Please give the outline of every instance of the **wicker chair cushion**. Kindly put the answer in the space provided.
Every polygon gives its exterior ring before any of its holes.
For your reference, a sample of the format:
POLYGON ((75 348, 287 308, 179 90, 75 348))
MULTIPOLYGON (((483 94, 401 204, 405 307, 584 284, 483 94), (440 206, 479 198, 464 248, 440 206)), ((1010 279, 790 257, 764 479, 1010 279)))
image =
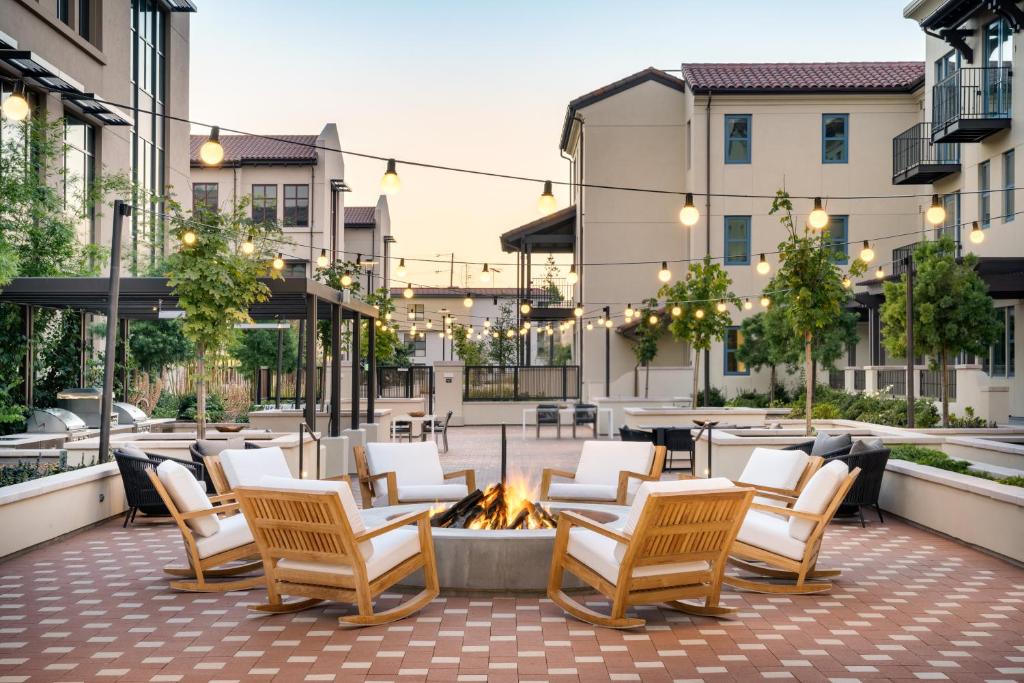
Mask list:
MULTIPOLYGON (((831 461, 816 472, 804 488, 793 507, 794 510, 814 514, 820 514, 824 513, 843 481, 849 475, 849 467, 841 461, 831 461)), ((792 517, 789 522, 789 533, 791 537, 805 543, 817 524, 813 521, 792 517)))
MULTIPOLYGON (((188 469, 172 459, 162 461, 156 469, 158 477, 168 492, 176 508, 181 512, 192 512, 212 509, 212 505, 203 488, 188 469)), ((203 537, 215 536, 220 530, 220 523, 215 513, 186 520, 187 526, 196 534, 203 537)))
MULTIPOLYGON (((269 475, 261 478, 257 486, 278 490, 305 492, 336 492, 341 502, 342 507, 354 535, 358 535, 366 531, 366 527, 348 482, 338 481, 299 479, 269 475)), ((374 551, 372 541, 365 541, 359 544, 359 548, 365 560, 370 558, 374 551)))
POLYGON ((654 454, 654 447, 652 443, 639 442, 585 441, 582 450, 574 481, 579 484, 592 484, 617 487, 620 471, 628 471, 646 474, 650 472, 654 454))
POLYGON ((137 447, 129 445, 125 445, 115 449, 115 453, 118 453, 139 458, 149 459, 149 455, 141 449, 137 447))
POLYGON ((837 453, 846 449, 852 445, 852 439, 848 433, 832 436, 826 433, 822 432, 817 434, 810 454, 823 456, 837 453))
POLYGON ((876 438, 874 439, 860 439, 854 442, 849 452, 849 456, 863 452, 881 450, 885 448, 884 444, 881 439, 876 438))
POLYGON ((261 479, 265 476, 275 476, 289 478, 293 477, 282 450, 276 446, 268 448, 232 450, 225 450, 220 453, 220 462, 231 490, 244 486, 258 486, 261 479))

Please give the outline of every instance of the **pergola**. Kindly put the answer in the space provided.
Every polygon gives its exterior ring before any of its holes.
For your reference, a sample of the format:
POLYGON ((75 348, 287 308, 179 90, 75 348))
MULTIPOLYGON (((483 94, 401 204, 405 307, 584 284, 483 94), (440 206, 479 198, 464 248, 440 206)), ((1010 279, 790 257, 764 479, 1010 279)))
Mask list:
MULTIPOLYGON (((362 319, 375 320, 378 316, 377 309, 315 280, 304 278, 271 279, 261 278, 270 291, 269 300, 251 306, 248 313, 255 321, 305 321, 305 422, 311 430, 316 430, 316 341, 319 321, 330 321, 332 359, 340 359, 341 324, 344 319, 352 321, 351 351, 352 387, 351 429, 358 429, 360 414, 360 323, 362 319)), ((83 379, 86 349, 84 313, 107 315, 109 303, 109 279, 105 277, 26 277, 15 279, 0 292, 0 302, 24 306, 26 338, 31 339, 34 323, 34 308, 44 308, 76 310, 83 314, 80 335, 81 372, 83 379)), ((165 277, 122 277, 118 299, 118 322, 121 336, 127 341, 127 322, 134 320, 156 320, 177 309, 178 302, 165 277)), ((341 364, 332 361, 330 382, 331 392, 329 432, 332 437, 341 434, 341 364)), ((375 355, 371 352, 368 359, 366 421, 373 422, 376 372, 375 355)), ((33 379, 32 347, 30 342, 26 349, 26 396, 31 402, 33 379)), ((375 324, 367 325, 369 350, 375 348, 375 324)), ((127 373, 126 351, 119 360, 121 373, 127 373)))

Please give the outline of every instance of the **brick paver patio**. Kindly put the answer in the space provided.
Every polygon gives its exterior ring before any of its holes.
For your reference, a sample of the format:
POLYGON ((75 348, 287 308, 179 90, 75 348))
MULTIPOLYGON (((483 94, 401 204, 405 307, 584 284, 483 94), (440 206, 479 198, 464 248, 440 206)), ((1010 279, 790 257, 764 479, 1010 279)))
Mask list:
MULTIPOLYGON (((835 523, 827 535, 823 563, 846 570, 830 595, 772 596, 726 591, 724 601, 742 609, 732 622, 692 617, 652 606, 639 609, 648 626, 638 631, 610 631, 568 618, 547 599, 536 598, 443 596, 416 616, 393 624, 359 630, 338 627, 336 616, 353 608, 334 604, 291 615, 251 615, 245 606, 261 599, 259 590, 226 594, 188 594, 169 591, 159 567, 182 554, 180 536, 170 525, 139 526, 124 530, 113 521, 0 564, 0 681, 400 681, 745 681, 780 678, 805 681, 930 680, 985 681, 1024 679, 1024 569, 897 521, 867 527, 835 523)), ((497 477, 497 430, 492 428, 451 429, 452 453, 442 457, 446 468, 478 467, 481 483, 497 477)), ((510 429, 510 460, 572 469, 581 442, 520 440, 518 429, 510 429)), ((606 607, 596 595, 591 604, 606 607)))

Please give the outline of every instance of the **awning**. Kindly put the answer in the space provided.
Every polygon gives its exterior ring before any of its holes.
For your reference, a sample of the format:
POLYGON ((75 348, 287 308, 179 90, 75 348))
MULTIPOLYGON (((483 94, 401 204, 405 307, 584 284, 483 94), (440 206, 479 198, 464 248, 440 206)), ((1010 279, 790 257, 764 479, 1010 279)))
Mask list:
MULTIPOLYGON (((976 270, 988 288, 989 295, 994 299, 1013 299, 1024 298, 1024 258, 1016 257, 979 257, 976 270)), ((862 281, 855 284, 868 288, 866 292, 858 292, 854 297, 865 306, 873 307, 878 306, 884 299, 882 287, 884 282, 895 282, 900 280, 902 274, 890 274, 883 278, 874 278, 862 281)))
POLYGON ((575 245, 576 207, 573 205, 552 213, 539 219, 504 233, 500 237, 502 249, 506 252, 525 252, 529 246, 535 251, 541 251, 547 253, 574 253, 575 245))

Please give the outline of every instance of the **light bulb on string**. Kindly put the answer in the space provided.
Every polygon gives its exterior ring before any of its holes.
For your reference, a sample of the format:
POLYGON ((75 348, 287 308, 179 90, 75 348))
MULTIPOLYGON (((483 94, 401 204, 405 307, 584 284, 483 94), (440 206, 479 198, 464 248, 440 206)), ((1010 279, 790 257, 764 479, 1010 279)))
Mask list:
POLYGON ((407 283, 407 284, 403 291, 403 297, 406 299, 412 299, 414 296, 414 291, 411 285, 411 283, 407 283))
POLYGON ((936 226, 942 224, 945 220, 946 216, 946 212, 938 194, 933 194, 931 204, 927 210, 925 215, 926 219, 931 225, 936 226))
POLYGON ((749 298, 745 298, 743 304, 744 311, 745 310, 751 310, 753 306, 753 305, 749 298))
POLYGON ((770 306, 771 302, 770 298, 767 296, 762 296, 760 300, 760 304, 763 308, 767 308, 770 306))
POLYGON ((875 278, 881 280, 879 279, 884 279, 885 275, 885 272, 882 266, 880 266, 876 269, 875 274, 875 278))
POLYGON ((599 327, 603 327, 605 322, 605 318, 602 314, 598 319, 597 324, 599 327))
POLYGON ((401 186, 401 182, 397 173, 395 159, 389 159, 387 162, 386 171, 382 178, 380 186, 381 192, 386 195, 392 196, 398 193, 401 186))
POLYGON ((681 316, 683 311, 681 307, 677 305, 676 305, 672 307, 671 311, 671 315, 674 317, 679 317, 681 316))
POLYGON ((594 326, 592 322, 587 322, 586 325, 586 330, 589 331, 593 330, 594 326))
POLYGON ((480 281, 484 283, 488 283, 491 279, 491 275, 488 264, 484 262, 480 276, 480 281))
POLYGON ((223 161, 224 155, 224 150, 219 138, 219 126, 213 126, 210 131, 209 137, 202 145, 199 152, 200 159, 206 166, 217 166, 223 161))
POLYGON ((317 266, 320 268, 326 268, 330 262, 325 249, 322 249, 320 254, 317 258, 317 266))
POLYGON ((875 251, 872 249, 868 240, 864 240, 862 248, 859 254, 859 259, 866 264, 871 262, 875 257, 875 251))
POLYGON ((251 237, 247 237, 240 247, 241 251, 244 255, 253 255, 255 251, 255 245, 252 240, 251 237))
POLYGON ((544 182, 543 191, 538 201, 538 209, 542 215, 547 215, 555 211, 557 207, 557 203, 553 194, 552 181, 548 180, 544 182))
POLYGON ((279 252, 277 256, 273 259, 272 264, 273 270, 280 271, 284 268, 285 264, 283 257, 283 254, 279 252))
POLYGON ((659 321, 659 317, 655 314, 651 314, 648 319, 648 324, 653 327, 657 325, 659 321))
POLYGON ((400 279, 406 277, 406 272, 405 259, 401 258, 396 271, 396 277, 400 279))
POLYGON ((606 321, 605 319, 605 325, 606 329, 611 329, 614 325, 613 321, 611 319, 607 319, 606 321))
POLYGON ((686 193, 685 198, 684 205, 680 210, 679 215, 679 219, 682 224, 687 227, 693 227, 698 222, 700 215, 698 210, 694 205, 692 193, 686 193))
POLYGON ((463 306, 466 308, 470 308, 474 305, 474 301, 471 295, 467 295, 463 300, 463 306))
POLYGON ((425 323, 425 327, 428 329, 432 329, 433 325, 433 323, 432 321, 428 319, 425 323))
POLYGON ((14 90, 2 104, 2 112, 4 116, 13 121, 19 122, 25 120, 28 116, 30 112, 30 106, 25 96, 23 83, 19 81, 14 90))
POLYGON ((531 306, 529 300, 524 300, 520 306, 520 312, 524 315, 529 314, 531 310, 531 306))
POLYGON ((514 337, 515 335, 515 331, 511 329, 508 329, 506 333, 506 337, 510 339, 514 337))
POLYGON ((353 282, 352 276, 349 271, 345 271, 342 276, 340 280, 341 285, 346 288, 351 286, 353 282))
POLYGON ((578 318, 582 317, 584 313, 584 310, 582 302, 578 302, 576 306, 573 311, 574 316, 578 318))
POLYGON ((197 240, 197 236, 195 232, 190 229, 184 232, 181 239, 182 243, 187 246, 191 246, 195 244, 197 240))
POLYGON ((716 305, 716 310, 720 313, 725 313, 727 309, 727 305, 725 301, 719 301, 716 305))
POLYGON ((663 261, 661 265, 661 268, 658 273, 658 280, 663 283, 667 283, 671 280, 672 274, 668 267, 667 262, 663 261))
POLYGON ((628 303, 624 311, 624 315, 628 320, 634 316, 634 311, 632 307, 631 303, 628 303))
POLYGON ((823 209, 821 197, 814 197, 814 206, 808 217, 808 222, 813 229, 820 230, 824 229, 828 225, 829 219, 829 214, 823 209))
POLYGON ((974 244, 980 244, 984 241, 985 237, 984 233, 979 224, 978 221, 973 221, 972 228, 969 234, 969 240, 974 244))
POLYGON ((763 252, 760 256, 756 269, 757 273, 761 275, 766 275, 771 271, 771 267, 766 258, 763 252))
POLYGON ((577 284, 578 280, 578 276, 575 264, 571 264, 567 277, 567 281, 569 285, 573 285, 577 284))
POLYGON ((844 276, 844 277, 842 281, 842 286, 846 289, 848 289, 852 286, 852 282, 849 276, 844 276))
POLYGON ((528 320, 527 320, 523 322, 523 328, 525 329, 529 329, 532 327, 532 323, 528 320))
POLYGON ((484 328, 488 328, 492 325, 491 324, 489 317, 488 316, 483 324, 484 328))
POLYGON ((695 318, 699 319, 703 319, 705 315, 705 313, 703 309, 699 308, 694 311, 694 314, 695 318))

